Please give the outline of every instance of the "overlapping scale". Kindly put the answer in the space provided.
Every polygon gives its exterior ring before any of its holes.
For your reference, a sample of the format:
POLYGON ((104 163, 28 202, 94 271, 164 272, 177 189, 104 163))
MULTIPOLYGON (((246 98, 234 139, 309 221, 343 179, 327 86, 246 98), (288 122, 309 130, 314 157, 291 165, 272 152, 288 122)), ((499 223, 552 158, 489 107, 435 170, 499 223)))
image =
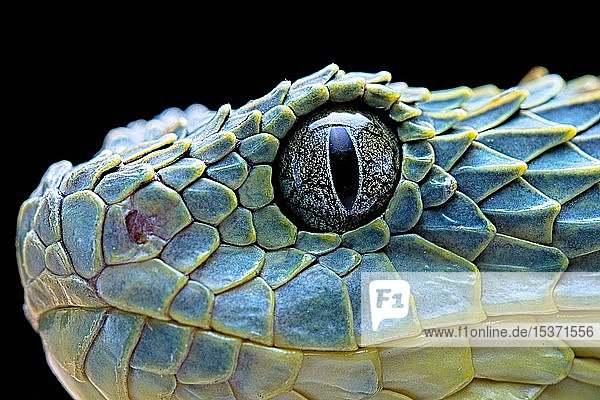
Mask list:
POLYGON ((418 107, 427 112, 434 111, 438 111, 454 109, 459 107, 467 100, 472 97, 473 93, 471 89, 464 86, 443 90, 432 91, 427 101, 421 102, 417 104, 418 107))
POLYGON ((445 135, 435 137, 429 140, 429 143, 433 146, 435 154, 435 164, 448 172, 452 167, 469 148, 471 144, 478 136, 474 130, 466 129, 468 130, 454 130, 445 135))
POLYGON ((504 235, 498 234, 479 256, 475 262, 482 274, 482 303, 487 315, 534 314, 557 312, 557 307, 553 299, 553 291, 561 273, 567 268, 568 260, 564 254, 556 248, 545 246, 504 235))
POLYGON ((493 399, 502 399, 500 398, 531 400, 538 398, 537 396, 543 391, 544 386, 540 385, 534 385, 519 383, 502 382, 484 379, 473 379, 468 385, 454 394, 445 398, 448 400, 470 400, 493 399))
POLYGON ((481 285, 479 272, 475 266, 467 260, 439 247, 415 234, 392 236, 386 252, 392 263, 403 279, 409 282, 416 304, 419 320, 423 328, 478 322, 484 319, 485 315, 480 301, 481 295, 481 285))
POLYGON ((600 181, 600 161, 588 155, 571 143, 566 143, 547 152, 530 162, 524 178, 539 190, 549 197, 563 204, 580 194, 600 181))
POLYGON ((574 138, 572 140, 578 147, 589 155, 597 159, 600 159, 600 124, 597 124, 585 131, 579 134, 574 138))
POLYGON ((531 109, 532 112, 545 119, 561 124, 572 125, 579 131, 583 131, 600 120, 600 89, 581 92, 577 96, 555 99, 537 107, 531 109))
POLYGON ((474 201, 478 202, 484 199, 505 185, 523 175, 528 167, 525 163, 491 149, 480 143, 474 141, 466 152, 452 168, 449 172, 457 181, 459 190, 465 194, 474 201))
POLYGON ((368 398, 376 393, 381 389, 382 383, 381 375, 382 373, 379 355, 376 349, 367 349, 349 353, 339 353, 335 352, 323 353, 305 353, 301 367, 293 389, 311 399, 353 399, 368 398))
POLYGON ((559 203, 551 199, 522 179, 518 178, 484 200, 478 205, 486 217, 492 221, 498 232, 519 238, 540 243, 548 244, 552 243, 552 235, 554 222, 561 208, 559 203))
POLYGON ((527 162, 542 154, 553 147, 563 143, 574 137, 576 133, 576 129, 569 125, 561 125, 549 122, 538 117, 533 114, 525 112, 521 112, 516 117, 505 123, 495 128, 480 133, 477 137, 478 141, 499 152, 514 158, 527 162))
POLYGON ((437 135, 443 134, 459 122, 466 118, 467 114, 464 110, 460 109, 450 109, 452 110, 440 111, 433 111, 425 112, 425 116, 427 116, 432 122, 435 129, 437 135))
POLYGON ((528 96, 528 92, 523 90, 515 89, 510 89, 501 93, 482 104, 478 108, 469 110, 467 116, 456 126, 461 127, 469 127, 474 129, 479 132, 492 128, 502 123, 516 111, 528 96))
POLYGON ((407 395, 415 399, 442 399, 463 388, 472 380, 474 372, 471 357, 471 350, 467 339, 461 340, 463 347, 445 347, 443 339, 419 338, 406 340, 394 347, 380 349, 380 356, 383 374, 383 384, 384 388, 407 395))
POLYGON ((571 378, 567 378, 557 384, 548 386, 536 400, 555 400, 567 398, 575 393, 577 394, 577 400, 596 400, 600 394, 600 390, 599 386, 587 384, 571 378))
POLYGON ((270 92, 260 98, 250 101, 238 109, 237 112, 249 112, 255 110, 262 112, 263 114, 283 104, 283 102, 291 86, 291 82, 287 81, 284 81, 279 84, 270 92))
POLYGON ((223 125, 222 130, 230 131, 239 139, 244 139, 259 133, 262 115, 261 111, 255 110, 247 113, 244 113, 231 116, 223 125))
POLYGON ((522 83, 519 87, 528 91, 529 95, 525 101, 521 104, 521 108, 528 109, 545 103, 557 95, 565 85, 565 81, 559 75, 553 74, 545 75, 527 82, 522 83))
POLYGON ((469 197, 457 191, 454 196, 441 206, 424 210, 421 218, 414 229, 416 233, 464 258, 472 261, 485 249, 496 233, 496 228, 485 216, 474 202, 469 197))
POLYGON ((600 184, 596 184, 578 197, 563 205, 561 211, 558 215, 555 221, 553 235, 553 245, 561 249, 565 254, 571 258, 591 253, 600 250, 600 206, 600 184))
MULTIPOLYGON (((195 130, 194 127, 190 126, 190 133, 188 137, 193 140, 192 151, 192 156, 195 151, 196 143, 210 137, 221 130, 221 128, 231 113, 231 107, 229 104, 225 104, 218 109, 217 111, 212 113, 210 119, 203 121, 195 130)), ((208 113, 207 117, 211 115, 208 113)))
POLYGON ((600 282, 599 269, 600 252, 594 252, 578 257, 574 258, 569 261, 568 273, 562 275, 554 290, 554 300, 560 310, 595 310, 600 309, 600 282))
POLYGON ((284 285, 275 290, 274 342, 276 346, 317 350, 333 350, 342 351, 353 350, 357 349, 352 322, 352 310, 347 289, 342 280, 333 272, 317 264, 305 270, 284 285))

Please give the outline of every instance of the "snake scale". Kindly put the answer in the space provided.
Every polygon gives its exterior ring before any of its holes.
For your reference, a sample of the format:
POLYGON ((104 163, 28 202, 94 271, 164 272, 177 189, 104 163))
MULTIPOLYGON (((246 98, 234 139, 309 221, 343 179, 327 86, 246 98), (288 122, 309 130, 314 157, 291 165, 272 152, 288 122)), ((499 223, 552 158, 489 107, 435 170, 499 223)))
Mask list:
POLYGON ((393 81, 390 74, 345 72, 333 64, 300 80, 280 82, 271 92, 236 109, 226 104, 214 112, 200 105, 169 109, 150 121, 137 121, 107 133, 102 150, 89 161, 75 166, 65 160, 52 165, 19 210, 16 244, 27 318, 41 336, 50 367, 73 398, 97 400, 208 399, 267 400, 373 399, 380 400, 435 399, 600 399, 600 342, 577 348, 558 340, 551 346, 485 348, 465 346, 440 347, 421 334, 423 329, 498 320, 519 314, 530 321, 600 321, 599 271, 600 249, 600 79, 590 75, 567 82, 541 68, 534 69, 516 86, 505 91, 491 85, 434 91, 393 81), (407 273, 426 266, 432 281, 413 296, 409 313, 392 335, 405 346, 360 345, 360 275, 365 272, 407 273), (526 287, 526 297, 511 302, 515 285, 486 292, 479 271, 541 271, 555 273, 555 280, 526 287), (439 270, 466 272, 470 282, 435 281, 439 270), (589 273, 588 286, 560 278, 562 271, 589 273), (450 307, 440 307, 439 299, 449 299, 450 307))

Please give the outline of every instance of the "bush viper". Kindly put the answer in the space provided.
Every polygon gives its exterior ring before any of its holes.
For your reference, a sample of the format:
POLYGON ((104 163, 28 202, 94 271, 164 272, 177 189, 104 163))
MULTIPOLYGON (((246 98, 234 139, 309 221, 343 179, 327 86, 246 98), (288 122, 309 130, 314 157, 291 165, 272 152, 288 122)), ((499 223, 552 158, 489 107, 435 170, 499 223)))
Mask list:
POLYGON ((196 104, 185 110, 169 109, 150 121, 137 121, 108 133, 102 149, 88 162, 74 166, 65 160, 51 166, 19 212, 16 248, 27 317, 42 338, 50 367, 75 399, 263 399, 286 400, 349 399, 600 399, 600 342, 577 348, 558 340, 545 347, 471 347, 465 338, 463 346, 443 347, 422 335, 423 329, 502 320, 518 314, 517 321, 600 321, 600 238, 600 79, 589 75, 568 82, 537 67, 516 86, 504 91, 492 85, 433 91, 393 81, 389 73, 347 73, 332 65, 295 82, 283 81, 269 93, 236 109, 226 104, 214 112, 196 104), (385 339, 401 340, 403 347, 361 343, 360 276, 365 272, 386 272, 407 276, 422 269, 429 272, 426 286, 414 281, 408 316, 385 339), (554 278, 535 285, 498 285, 489 293, 479 271, 549 271, 554 278), (559 277, 569 270, 590 274, 584 284, 559 277), (442 280, 442 272, 461 271, 468 280, 442 280), (521 289, 527 296, 515 302, 513 295, 521 289))

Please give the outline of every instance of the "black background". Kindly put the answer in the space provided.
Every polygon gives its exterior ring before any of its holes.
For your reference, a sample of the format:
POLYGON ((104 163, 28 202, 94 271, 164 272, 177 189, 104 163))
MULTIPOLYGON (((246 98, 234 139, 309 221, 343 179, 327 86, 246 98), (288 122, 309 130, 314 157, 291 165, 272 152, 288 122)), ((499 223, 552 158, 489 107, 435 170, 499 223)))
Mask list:
POLYGON ((354 30, 344 26, 321 25, 309 17, 295 30, 286 29, 286 21, 232 31, 233 22, 202 31, 198 28, 211 16, 187 15, 180 10, 177 15, 167 14, 162 22, 141 20, 132 34, 130 21, 104 21, 93 27, 84 19, 45 19, 43 15, 28 25, 34 36, 25 35, 12 43, 5 61, 11 72, 6 74, 4 98, 12 104, 2 116, 8 127, 2 134, 7 142, 4 152, 17 152, 13 162, 4 165, 2 176, 9 179, 14 205, 7 215, 8 230, 4 283, 8 298, 3 304, 8 321, 1 321, 10 338, 5 340, 13 373, 3 384, 18 385, 21 398, 63 399, 67 397, 46 366, 39 339, 21 315, 22 295, 13 254, 14 223, 20 203, 29 195, 50 163, 66 158, 75 164, 86 160, 98 150, 107 131, 140 118, 148 119, 170 106, 185 107, 198 101, 214 109, 227 101, 235 107, 267 92, 281 80, 300 78, 334 61, 347 71, 390 71, 395 79, 436 90, 461 85, 475 86, 492 82, 503 88, 513 86, 533 65, 543 65, 567 79, 589 73, 600 74, 598 55, 599 34, 584 30, 593 27, 578 19, 562 18, 557 22, 548 17, 538 28, 528 25, 531 21, 514 16, 498 22, 482 19, 454 22, 444 25, 429 38, 428 34, 434 27, 422 15, 415 27, 407 26, 405 19, 395 24, 385 22, 390 30, 384 31, 374 22, 359 24, 354 30), (187 29, 183 30, 177 18, 186 18, 187 29))

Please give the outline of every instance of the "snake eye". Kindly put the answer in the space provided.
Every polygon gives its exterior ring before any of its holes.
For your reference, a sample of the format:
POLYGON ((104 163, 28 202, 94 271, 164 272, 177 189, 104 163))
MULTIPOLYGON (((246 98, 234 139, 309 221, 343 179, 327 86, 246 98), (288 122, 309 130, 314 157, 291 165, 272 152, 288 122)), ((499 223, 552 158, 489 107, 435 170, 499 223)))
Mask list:
POLYGON ((310 230, 343 232, 357 227, 382 213, 392 195, 400 174, 400 145, 396 136, 379 117, 371 112, 349 108, 336 107, 318 111, 297 122, 293 131, 288 134, 288 140, 279 154, 279 187, 287 214, 310 230))

